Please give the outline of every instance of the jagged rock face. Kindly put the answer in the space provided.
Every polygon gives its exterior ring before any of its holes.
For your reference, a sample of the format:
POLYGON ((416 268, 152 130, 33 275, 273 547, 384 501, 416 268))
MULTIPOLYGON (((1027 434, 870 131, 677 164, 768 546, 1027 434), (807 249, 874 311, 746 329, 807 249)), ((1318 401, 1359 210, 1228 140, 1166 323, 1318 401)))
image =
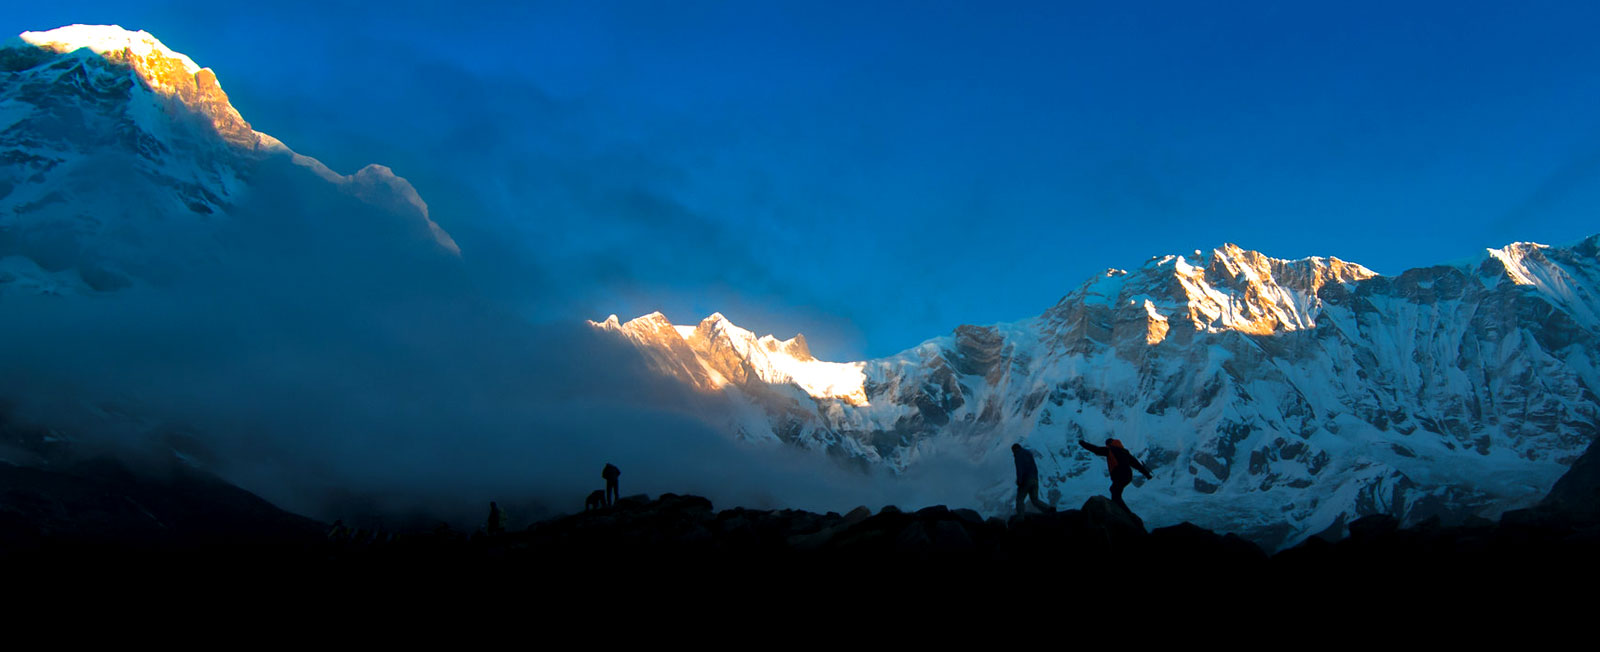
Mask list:
MULTIPOLYGON (((1205 256, 1159 256, 1133 272, 1113 270, 1091 280, 1036 318, 991 326, 966 326, 895 356, 860 363, 864 400, 853 403, 747 374, 711 387, 743 395, 775 417, 770 424, 738 419, 729 429, 743 438, 779 440, 898 471, 913 467, 930 445, 959 448, 976 461, 1009 456, 1008 445, 1021 440, 1036 453, 1045 496, 1082 496, 1106 491, 1104 463, 1077 448, 1075 439, 1119 438, 1158 474, 1127 493, 1132 506, 1154 524, 1191 521, 1211 528, 1245 533, 1270 546, 1286 545, 1368 514, 1389 514, 1405 522, 1497 513, 1535 503, 1596 436, 1600 404, 1593 390, 1600 381, 1600 235, 1565 249, 1522 243, 1490 251, 1478 262, 1416 269, 1388 277, 1333 257, 1282 261, 1227 244, 1205 256)), ((705 363, 696 348, 655 347, 635 337, 669 371, 667 362, 737 368, 737 350, 705 363)), ((1008 477, 1000 477, 975 499, 992 512, 1004 511, 1012 497, 1008 477)))
POLYGON ((604 324, 627 337, 643 351, 651 355, 652 361, 658 364, 658 370, 686 381, 696 387, 704 389, 715 389, 722 384, 720 373, 714 378, 711 368, 703 364, 684 338, 661 313, 653 313, 630 321, 624 330, 614 317, 604 324))
POLYGON ((151 35, 110 26, 77 25, 44 32, 29 32, 0 46, 0 293, 80 294, 111 291, 139 283, 157 283, 183 273, 186 265, 220 256, 215 229, 237 215, 249 197, 288 193, 266 185, 272 166, 293 167, 313 179, 319 176, 342 194, 401 216, 444 250, 457 254, 455 243, 432 220, 410 184, 377 165, 350 176, 337 175, 314 160, 296 154, 270 136, 256 132, 230 104, 214 73, 164 46, 151 35), (159 251, 151 242, 173 243, 159 251))
POLYGON ((867 404, 868 397, 861 363, 829 363, 812 358, 802 336, 780 341, 769 335, 760 337, 731 323, 719 314, 713 314, 692 327, 674 325, 661 313, 653 313, 622 323, 613 315, 603 322, 589 322, 593 327, 622 336, 641 350, 654 369, 705 391, 722 392, 733 404, 722 425, 739 437, 751 440, 790 444, 823 452, 848 465, 862 467, 882 461, 869 441, 816 427, 819 411, 834 403, 848 408, 867 404))

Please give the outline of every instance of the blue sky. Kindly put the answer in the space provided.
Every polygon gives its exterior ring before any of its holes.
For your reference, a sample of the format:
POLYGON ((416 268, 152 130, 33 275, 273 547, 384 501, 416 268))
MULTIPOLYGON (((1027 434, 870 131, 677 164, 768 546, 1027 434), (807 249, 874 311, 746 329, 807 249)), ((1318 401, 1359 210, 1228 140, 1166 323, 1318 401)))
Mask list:
POLYGON ((716 2, 436 3, 260 2, 252 4, 118 1, 16 6, 0 18, 11 33, 83 21, 144 29, 214 70, 251 124, 343 172, 382 162, 412 180, 462 247, 481 282, 514 298, 537 319, 623 318, 658 309, 682 323, 716 310, 759 332, 806 333, 818 355, 838 359, 891 354, 965 323, 1009 321, 1037 314, 1106 267, 1134 267, 1150 256, 1234 243, 1280 257, 1335 255, 1386 273, 1464 257, 1518 239, 1563 245, 1600 230, 1600 41, 1592 37, 1600 10, 1588 3, 940 3, 716 2))

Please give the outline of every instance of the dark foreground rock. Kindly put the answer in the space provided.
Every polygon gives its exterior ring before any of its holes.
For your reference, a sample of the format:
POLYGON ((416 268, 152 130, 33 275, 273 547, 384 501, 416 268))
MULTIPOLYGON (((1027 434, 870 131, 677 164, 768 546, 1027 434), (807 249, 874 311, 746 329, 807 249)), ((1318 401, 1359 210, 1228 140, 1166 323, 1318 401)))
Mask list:
POLYGON ((1480 519, 1446 527, 1437 520, 1406 528, 1388 516, 1368 516, 1273 556, 1234 534, 1219 534, 1187 522, 1148 530, 1139 519, 1103 497, 1092 497, 1078 509, 987 520, 972 510, 934 506, 913 511, 859 507, 844 514, 738 508, 717 511, 706 498, 691 495, 629 496, 612 507, 560 517, 495 535, 439 529, 404 533, 352 532, 290 514, 215 478, 182 468, 136 473, 109 462, 63 471, 0 466, 0 558, 21 569, 31 561, 144 562, 152 558, 193 568, 286 568, 323 574, 358 570, 392 578, 474 578, 496 582, 515 577, 599 586, 666 577, 668 586, 722 580, 749 586, 810 585, 821 579, 853 581, 909 580, 932 589, 967 584, 1129 585, 1142 590, 1152 582, 1190 576, 1194 588, 1242 587, 1286 579, 1334 587, 1360 587, 1368 580, 1416 577, 1419 572, 1460 582, 1505 570, 1503 576, 1570 580, 1597 573, 1600 525, 1543 508, 1509 513, 1498 523, 1480 519))
POLYGON ((1091 498, 1082 509, 1016 517, 1007 522, 996 519, 985 520, 974 511, 936 506, 910 512, 887 506, 876 513, 862 506, 846 514, 736 508, 716 513, 705 498, 667 494, 647 503, 622 501, 614 508, 584 513, 536 524, 524 532, 476 540, 481 545, 501 548, 508 554, 541 552, 572 558, 591 556, 630 558, 700 556, 724 560, 803 561, 869 561, 880 564, 1020 560, 1041 555, 1127 556, 1149 537, 1137 519, 1103 498, 1091 498))
POLYGON ((1140 592, 1180 582, 1185 591, 1233 591, 1282 583, 1328 595, 1367 591, 1376 586, 1405 586, 1407 590, 1443 591, 1492 578, 1537 583, 1565 582, 1596 573, 1600 541, 1587 526, 1480 522, 1448 527, 1432 522, 1410 529, 1383 518, 1357 519, 1333 541, 1318 538, 1274 556, 1237 535, 1216 533, 1187 522, 1151 530, 1104 498, 1091 498, 1078 509, 1001 519, 938 506, 912 511, 890 507, 821 514, 797 510, 717 509, 703 497, 667 494, 655 499, 623 501, 614 507, 540 522, 524 530, 492 536, 444 531, 404 536, 378 544, 345 543, 317 561, 410 574, 420 568, 591 585, 648 582, 660 586, 741 586, 751 590, 833 585, 918 587, 935 595, 1029 585, 1063 587, 1073 595, 1093 595, 1092 586, 1140 592))
POLYGON ((1600 440, 1596 441, 1556 484, 1544 500, 1532 508, 1505 512, 1498 522, 1476 517, 1454 524, 1445 524, 1437 517, 1406 528, 1389 515, 1368 515, 1347 524, 1348 537, 1314 537, 1273 557, 1273 566, 1299 572, 1421 571, 1471 578, 1490 570, 1517 577, 1545 577, 1560 583, 1588 583, 1600 574, 1600 501, 1600 440))
POLYGON ((1600 440, 1593 441, 1585 452, 1556 483, 1537 509, 1550 519, 1595 522, 1600 520, 1600 440))

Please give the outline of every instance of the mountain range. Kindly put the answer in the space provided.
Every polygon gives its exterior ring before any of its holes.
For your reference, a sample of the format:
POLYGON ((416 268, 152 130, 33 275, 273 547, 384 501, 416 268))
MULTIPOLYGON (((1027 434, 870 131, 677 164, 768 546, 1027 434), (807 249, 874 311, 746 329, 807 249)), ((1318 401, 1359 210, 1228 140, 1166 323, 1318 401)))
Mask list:
MULTIPOLYGON (((635 344, 656 370, 706 391, 726 394, 736 406, 720 424, 731 436, 818 451, 851 466, 906 474, 925 461, 953 456, 993 469, 1009 463, 1011 444, 1020 442, 1035 454, 1046 499, 1069 505, 1107 489, 1105 465, 1076 443, 1117 437, 1156 472, 1127 493, 1132 508, 1157 522, 1190 521, 1281 548, 1372 513, 1391 515, 1406 523, 1488 517, 1537 502, 1598 434, 1600 370, 1600 235, 1565 248, 1518 242, 1468 260, 1385 275, 1334 257, 1281 260, 1229 244, 1212 250, 1154 257, 1132 270, 1107 269, 1034 318, 991 325, 964 325, 889 358, 829 363, 811 357, 804 338, 758 337, 716 313, 693 325, 674 325, 658 312, 622 323, 614 316, 591 326, 635 344)), ((996 473, 971 499, 991 513, 1008 511, 1015 492, 1008 473, 996 473)))
MULTIPOLYGON (((1132 270, 1108 269, 1028 320, 983 326, 965 325, 890 357, 849 363, 817 360, 803 338, 758 337, 716 313, 693 325, 676 325, 658 313, 623 322, 614 316, 591 326, 632 344, 656 371, 724 400, 701 416, 732 437, 754 445, 807 449, 854 469, 973 487, 960 501, 996 514, 1011 509, 1010 444, 1021 442, 1036 454, 1046 499, 1074 506, 1107 486, 1103 465, 1075 443, 1121 438, 1156 474, 1127 493, 1131 507, 1156 524, 1188 521, 1281 548, 1366 515, 1389 514, 1406 523, 1494 515, 1536 503, 1597 435, 1600 317, 1600 235, 1562 248, 1517 242, 1468 260, 1385 275, 1337 258, 1278 259, 1234 246, 1154 257, 1132 270)), ((111 26, 78 25, 20 35, 0 46, 0 301, 15 297, 106 297, 230 274, 250 276, 252 287, 290 286, 286 294, 325 284, 331 274, 367 274, 360 290, 388 287, 397 269, 425 270, 463 255, 409 182, 380 165, 342 175, 253 128, 230 103, 215 74, 145 33, 111 26)), ((0 461, 35 463, 55 434, 30 445, 0 440, 0 461)))

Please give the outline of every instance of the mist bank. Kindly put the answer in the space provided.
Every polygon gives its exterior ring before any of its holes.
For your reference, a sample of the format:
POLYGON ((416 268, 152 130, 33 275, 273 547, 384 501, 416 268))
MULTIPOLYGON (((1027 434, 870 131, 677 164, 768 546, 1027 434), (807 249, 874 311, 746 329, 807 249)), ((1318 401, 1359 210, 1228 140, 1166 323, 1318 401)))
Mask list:
MULTIPOLYGON (((381 165, 343 175, 246 126, 211 77, 170 75, 174 60, 101 45, 102 59, 75 46, 10 54, 5 83, 17 120, 0 141, 7 160, 0 186, 0 409, 0 459, 41 466, 108 454, 152 470, 175 458, 213 472, 288 509, 315 517, 479 521, 491 499, 524 518, 579 507, 606 462, 622 467, 625 492, 698 492, 726 504, 847 509, 861 503, 909 502, 900 482, 839 469, 822 456, 782 447, 747 447, 720 434, 729 410, 722 395, 701 394, 648 372, 635 352, 590 332, 584 322, 615 282, 644 294, 684 253, 743 282, 761 275, 727 267, 739 240, 706 251, 703 219, 626 178, 592 191, 602 205, 558 206, 530 200, 498 205, 478 180, 495 177, 499 165, 462 141, 430 165, 450 171, 423 192, 381 165), (679 239, 599 238, 591 222, 613 229, 630 223, 684 233, 679 239), (643 258, 659 263, 641 271, 608 264, 643 258), (423 197, 441 186, 454 190, 432 208, 423 197), (208 95, 171 94, 205 82, 208 95), (553 248, 584 252, 575 259, 547 253, 553 248)), ((87 33, 147 48, 151 38, 110 26, 87 33)), ((583 185, 551 176, 544 183, 565 187, 583 185)))
MULTIPOLYGON (((78 457, 110 453, 131 463, 177 455, 291 511, 324 520, 481 523, 488 500, 498 500, 518 521, 579 509, 586 493, 603 485, 598 471, 607 462, 621 466, 623 493, 695 493, 727 505, 845 511, 857 505, 968 504, 995 471, 955 460, 934 465, 917 481, 844 469, 819 453, 732 441, 715 426, 730 410, 720 395, 701 393, 650 371, 634 348, 594 332, 579 320, 532 322, 521 307, 481 291, 459 258, 414 249, 415 239, 368 239, 351 246, 278 228, 270 237, 256 233, 266 221, 247 221, 221 237, 221 253, 164 282, 81 296, 7 296, 0 299, 0 395, 8 404, 8 420, 58 431, 78 457)), ((333 217, 302 204, 296 214, 333 217)))

